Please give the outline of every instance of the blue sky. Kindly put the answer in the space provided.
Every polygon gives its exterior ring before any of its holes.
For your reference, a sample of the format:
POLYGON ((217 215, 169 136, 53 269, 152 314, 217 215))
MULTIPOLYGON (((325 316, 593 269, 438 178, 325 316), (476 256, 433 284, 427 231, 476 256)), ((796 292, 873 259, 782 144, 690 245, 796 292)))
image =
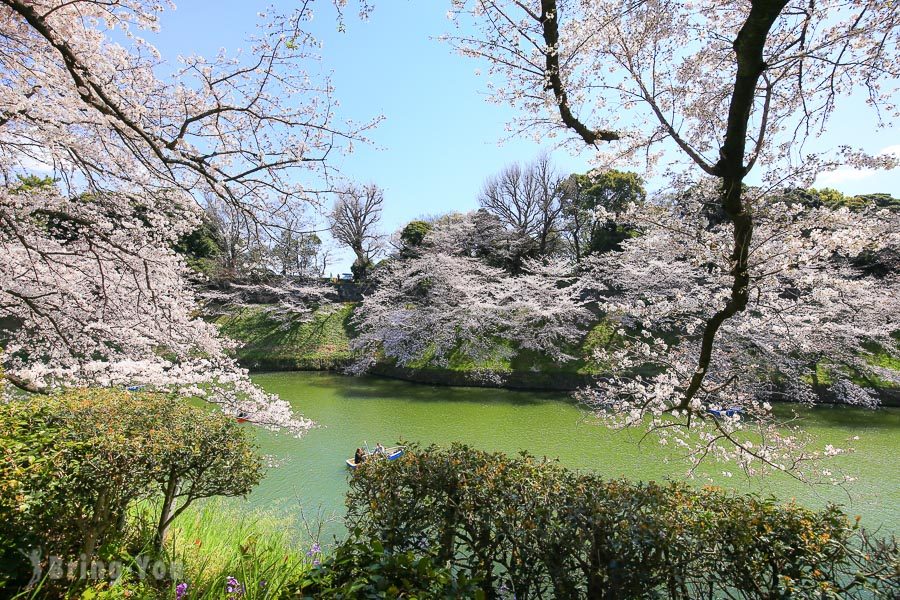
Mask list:
MULTIPOLYGON (((512 109, 486 102, 486 77, 476 73, 486 66, 455 54, 449 46, 433 38, 454 28, 446 16, 450 0, 377 0, 370 20, 360 22, 349 8, 346 33, 339 33, 329 3, 318 1, 312 31, 323 42, 321 70, 331 72, 342 116, 360 121, 382 114, 386 120, 371 134, 376 147, 361 147, 337 163, 342 172, 353 180, 376 183, 385 190, 383 228, 388 234, 417 216, 476 208, 478 192, 484 179, 510 162, 531 160, 543 149, 549 151, 562 172, 585 172, 590 166, 589 150, 576 155, 564 150, 553 151, 553 142, 543 144, 521 139, 498 143, 507 136, 505 125, 516 115, 512 109)), ((242 47, 258 21, 257 13, 271 4, 249 0, 177 0, 177 11, 163 13, 161 33, 147 37, 173 63, 177 55, 194 53, 212 55, 224 46, 230 53, 242 47)), ((832 128, 820 145, 827 147, 849 142, 874 152, 900 144, 900 135, 896 130, 876 131, 855 101, 835 117, 832 128)), ((850 194, 880 191, 900 196, 900 172, 870 173, 846 169, 819 177, 817 184, 836 188, 850 194)), ((345 272, 352 260, 346 252, 337 255, 332 272, 345 272)), ((298 5, 297 0, 278 0, 275 8, 286 11, 298 5)))

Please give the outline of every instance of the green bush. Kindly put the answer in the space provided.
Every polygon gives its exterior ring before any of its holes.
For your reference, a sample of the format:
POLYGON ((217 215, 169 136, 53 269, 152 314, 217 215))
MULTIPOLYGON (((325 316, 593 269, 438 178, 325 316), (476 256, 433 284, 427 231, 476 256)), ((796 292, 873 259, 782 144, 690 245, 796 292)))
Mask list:
POLYGON ((91 556, 106 541, 113 537, 118 524, 123 522, 128 504, 149 494, 151 482, 140 458, 144 448, 143 423, 118 419, 122 415, 114 409, 123 407, 118 394, 96 390, 84 390, 61 396, 37 397, 0 405, 0 444, 4 449, 0 472, 0 520, 5 538, 19 544, 41 546, 60 556, 70 556, 82 553, 91 556))
POLYGON ((123 391, 88 389, 47 396, 37 396, 0 404, 0 578, 18 584, 17 578, 30 575, 31 567, 23 552, 37 549, 43 558, 51 555, 69 559, 119 556, 129 510, 137 501, 160 498, 162 509, 155 526, 157 551, 172 520, 194 500, 219 495, 242 495, 248 493, 261 477, 261 461, 242 429, 230 417, 191 405, 183 399, 156 394, 134 394, 123 391))
POLYGON ((439 599, 478 598, 484 597, 476 585, 463 574, 457 575, 445 566, 438 565, 434 557, 427 554, 410 550, 389 553, 379 541, 366 541, 360 537, 360 532, 356 531, 349 539, 337 547, 322 564, 318 565, 296 586, 295 595, 304 598, 344 600, 369 599, 439 599))
POLYGON ((427 222, 419 220, 410 221, 401 231, 400 238, 402 245, 399 253, 401 258, 408 258, 418 256, 418 251, 428 233, 432 231, 432 225, 427 222))
POLYGON ((689 598, 721 596, 735 598, 802 598, 895 597, 900 591, 900 563, 896 540, 872 540, 834 506, 818 512, 712 488, 696 489, 683 484, 637 484, 569 471, 555 464, 525 455, 515 459, 454 444, 449 450, 412 448, 400 461, 369 461, 354 472, 347 497, 349 526, 359 530, 363 537, 380 541, 388 553, 414 552, 427 547, 435 560, 478 584, 486 599, 502 597, 506 589, 517 598, 689 598))

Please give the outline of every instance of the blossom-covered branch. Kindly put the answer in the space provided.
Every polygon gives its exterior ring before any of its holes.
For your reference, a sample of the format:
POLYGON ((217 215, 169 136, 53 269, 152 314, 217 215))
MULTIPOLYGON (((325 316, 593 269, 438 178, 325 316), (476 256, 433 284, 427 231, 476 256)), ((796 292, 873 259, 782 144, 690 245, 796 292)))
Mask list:
POLYGON ((657 430, 663 441, 689 448, 696 462, 709 456, 738 460, 750 473, 772 467, 807 476, 798 467, 822 455, 804 448, 800 430, 773 417, 770 401, 778 399, 812 403, 824 392, 845 403, 874 408, 879 398, 855 382, 866 378, 898 383, 897 374, 872 363, 873 347, 895 356, 898 348, 892 336, 900 309, 900 281, 895 272, 868 274, 861 259, 900 249, 900 214, 875 207, 860 212, 817 207, 783 198, 780 202, 759 198, 752 202, 757 235, 749 252, 748 308, 723 321, 707 373, 697 391, 687 398, 697 371, 696 356, 704 341, 706 322, 731 300, 730 248, 732 235, 727 220, 711 209, 700 188, 691 195, 630 209, 628 218, 639 225, 641 234, 622 243, 622 252, 594 255, 583 261, 584 285, 602 299, 601 308, 620 323, 618 346, 600 350, 597 359, 615 367, 615 373, 579 395, 585 402, 609 415, 616 424, 641 424, 657 430))
POLYGON ((38 391, 57 384, 143 385, 181 388, 187 393, 200 394, 256 422, 302 431, 309 423, 293 416, 288 405, 254 387, 226 352, 227 346, 211 325, 199 320, 184 264, 172 248, 200 224, 203 204, 218 203, 251 227, 282 228, 332 187, 331 155, 351 149, 379 119, 359 124, 337 122, 333 87, 327 79, 310 75, 307 69, 319 45, 307 30, 313 1, 302 2, 293 13, 265 20, 246 55, 185 56, 169 78, 157 75, 171 67, 139 33, 157 29, 162 5, 148 0, 105 2, 95 0, 1 0, 0 13, 0 74, 5 82, 0 98, 0 248, 5 257, 0 266, 0 303, 7 328, 3 360, 9 380, 38 391))
MULTIPOLYGON (((691 419, 708 419, 703 400, 709 389, 723 383, 708 380, 721 353, 735 341, 725 339, 732 319, 744 321, 744 313, 756 311, 752 293, 760 276, 752 254, 757 246, 757 214, 765 215, 766 197, 748 198, 744 182, 751 170, 761 170, 761 179, 771 185, 808 185, 819 170, 846 162, 858 166, 889 168, 897 164, 896 156, 871 156, 844 146, 831 155, 809 156, 803 142, 825 130, 838 102, 853 93, 864 93, 884 124, 897 117, 894 99, 900 66, 900 17, 893 3, 874 0, 752 0, 738 7, 724 0, 678 3, 661 0, 533 1, 453 0, 453 16, 459 20, 470 18, 479 35, 450 38, 463 54, 489 60, 491 71, 507 79, 509 87, 494 87, 495 99, 523 108, 522 127, 568 128, 589 144, 579 123, 601 121, 618 136, 597 156, 602 164, 641 157, 650 169, 662 162, 669 168, 675 190, 710 176, 716 179, 715 194, 708 200, 718 206, 729 242, 691 248, 697 257, 725 257, 717 289, 700 294, 696 305, 705 309, 699 337, 678 347, 693 357, 691 368, 669 382, 680 401, 670 409, 691 419), (555 26, 560 34, 540 41, 534 34, 539 23, 555 26), (583 115, 576 124, 564 113, 583 115)), ((619 391, 625 397, 643 396, 648 404, 655 393, 640 386, 619 391)), ((704 229, 693 230, 698 239, 708 238, 704 229)), ((679 288, 668 272, 660 277, 679 288)))

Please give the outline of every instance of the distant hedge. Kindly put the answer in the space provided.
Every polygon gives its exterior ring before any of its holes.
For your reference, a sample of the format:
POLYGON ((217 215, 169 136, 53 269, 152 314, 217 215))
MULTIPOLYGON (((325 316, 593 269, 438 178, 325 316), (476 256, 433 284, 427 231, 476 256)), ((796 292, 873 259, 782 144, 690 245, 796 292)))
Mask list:
POLYGON ((680 483, 637 484, 569 471, 554 463, 524 455, 518 458, 478 451, 461 444, 447 449, 412 447, 401 460, 365 462, 352 477, 347 498, 349 527, 361 537, 379 541, 387 553, 418 553, 479 584, 475 597, 494 598, 760 598, 900 598, 900 563, 896 538, 873 539, 834 506, 818 511, 712 488, 697 489, 680 483))

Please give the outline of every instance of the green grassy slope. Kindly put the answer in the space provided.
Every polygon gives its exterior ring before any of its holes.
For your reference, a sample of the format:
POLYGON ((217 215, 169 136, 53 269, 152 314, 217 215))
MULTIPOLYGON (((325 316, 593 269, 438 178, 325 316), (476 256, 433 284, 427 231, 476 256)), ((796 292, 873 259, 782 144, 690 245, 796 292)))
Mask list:
MULTIPOLYGON (((249 307, 218 317, 214 321, 226 335, 238 341, 237 357, 243 366, 255 371, 278 370, 342 370, 351 363, 350 342, 353 334, 351 320, 356 303, 345 303, 320 309, 309 321, 274 318, 266 305, 249 307)), ((509 387, 565 389, 575 389, 583 385, 593 376, 609 371, 609 367, 592 359, 594 349, 615 347, 619 342, 613 325, 602 319, 594 325, 581 344, 569 351, 575 360, 558 362, 543 354, 527 350, 516 351, 506 342, 498 341, 496 352, 482 360, 474 360, 461 351, 451 354, 446 365, 440 365, 431 357, 426 357, 405 367, 398 367, 388 360, 379 361, 373 372, 415 381, 453 385, 479 385, 500 383, 509 387)), ((889 369, 900 370, 900 364, 881 348, 872 347, 866 357, 870 362, 889 369)), ((891 382, 879 378, 864 380, 856 376, 855 381, 860 385, 888 390, 896 388, 891 382)), ((819 383, 828 384, 827 373, 823 366, 819 375, 819 383)))
MULTIPOLYGON (((252 370, 333 370, 345 368, 351 360, 349 344, 353 334, 350 322, 356 305, 351 302, 339 306, 319 309, 308 322, 273 318, 267 305, 248 307, 217 317, 213 321, 225 335, 239 342, 236 354, 242 365, 252 370)), ((426 357, 404 369, 397 369, 388 360, 379 365, 381 374, 405 376, 418 373, 421 380, 455 384, 478 383, 485 372, 492 372, 523 387, 555 387, 556 382, 563 388, 576 388, 591 375, 601 372, 603 367, 588 359, 593 349, 613 342, 614 331, 607 323, 601 322, 594 327, 581 346, 570 351, 576 360, 558 362, 540 353, 532 351, 509 352, 510 348, 498 343, 497 352, 487 359, 475 361, 461 351, 450 355, 449 364, 439 366, 431 359, 426 357)))
POLYGON ((283 320, 272 317, 266 305, 244 308, 236 312, 218 317, 214 321, 224 334, 240 342, 237 356, 242 365, 253 370, 321 370, 340 369, 350 362, 350 321, 355 305, 351 303, 347 303, 321 309, 314 314, 312 320, 304 322, 299 319, 283 320))

